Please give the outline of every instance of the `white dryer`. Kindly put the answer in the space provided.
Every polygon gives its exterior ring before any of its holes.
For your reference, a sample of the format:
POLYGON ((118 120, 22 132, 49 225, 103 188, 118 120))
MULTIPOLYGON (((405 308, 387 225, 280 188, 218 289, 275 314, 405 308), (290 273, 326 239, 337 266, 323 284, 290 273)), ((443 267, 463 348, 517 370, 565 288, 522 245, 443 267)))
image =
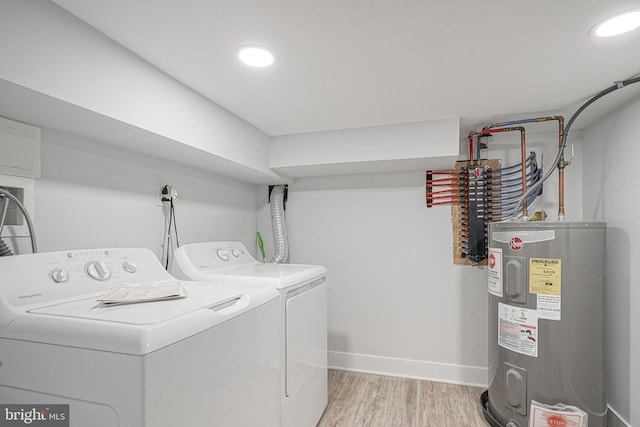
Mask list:
POLYGON ((145 249, 98 249, 0 257, 0 404, 19 404, 25 413, 39 405, 69 405, 70 427, 84 427, 269 426, 279 425, 279 388, 281 379, 278 341, 280 305, 277 292, 271 289, 238 284, 183 282, 188 294, 180 299, 105 306, 96 300, 114 286, 124 284, 170 283, 177 280, 164 270, 153 253, 145 249))
POLYGON ((256 260, 241 242, 206 242, 180 246, 175 252, 172 272, 176 277, 194 280, 219 280, 240 285, 250 284, 278 290, 281 295, 280 333, 281 359, 281 414, 283 427, 315 427, 327 404, 327 295, 326 268, 318 265, 282 264, 263 263, 256 260))

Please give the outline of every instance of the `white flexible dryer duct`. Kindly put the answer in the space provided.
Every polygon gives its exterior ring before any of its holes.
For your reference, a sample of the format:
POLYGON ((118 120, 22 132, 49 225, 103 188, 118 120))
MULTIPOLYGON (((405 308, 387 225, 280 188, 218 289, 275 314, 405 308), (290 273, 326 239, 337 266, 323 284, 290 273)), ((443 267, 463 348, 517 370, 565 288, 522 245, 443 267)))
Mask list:
POLYGON ((272 263, 286 263, 289 257, 288 250, 288 242, 285 221, 285 210, 284 205, 285 185, 279 185, 273 187, 270 198, 270 205, 275 252, 271 260, 272 263))

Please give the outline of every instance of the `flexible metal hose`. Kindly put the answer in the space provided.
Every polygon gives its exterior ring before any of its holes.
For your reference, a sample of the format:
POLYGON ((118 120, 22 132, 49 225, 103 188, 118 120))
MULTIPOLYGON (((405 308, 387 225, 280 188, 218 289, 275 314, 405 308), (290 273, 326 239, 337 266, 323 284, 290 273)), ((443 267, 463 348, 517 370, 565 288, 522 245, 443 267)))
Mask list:
MULTIPOLYGON (((5 195, 0 194, 0 198, 3 202, 2 212, 0 215, 0 236, 1 236, 4 225, 9 203, 9 199, 4 196, 5 195)), ((13 255, 13 252, 9 248, 5 242, 0 237, 0 257, 13 255)))
POLYGON ((552 164, 555 167, 551 167, 542 179, 528 189, 523 195, 514 209, 511 218, 513 220, 517 219, 519 210, 522 203, 525 200, 533 193, 538 190, 541 185, 548 179, 555 170, 561 158, 563 157, 568 133, 573 123, 580 114, 590 105, 602 97, 614 91, 635 83, 640 82, 640 76, 623 81, 620 81, 596 94, 584 103, 572 116, 565 127, 560 146, 556 157, 552 164))
MULTIPOLYGON (((22 203, 12 194, 8 191, 0 187, 0 193, 15 203, 18 207, 22 213, 27 223, 30 235, 31 244, 33 253, 37 253, 37 247, 34 227, 31 219, 26 209, 22 203)), ((8 199, 4 204, 8 204, 8 199)), ((0 228, 0 234, 1 232, 1 227, 0 228)), ((2 226, 5 224, 3 222, 2 226)))
POLYGON ((288 250, 288 243, 285 220, 284 198, 285 190, 285 185, 279 185, 273 187, 271 195, 270 206, 271 213, 275 252, 271 260, 272 263, 286 263, 289 257, 288 250))
POLYGON ((9 248, 5 242, 0 237, 0 257, 9 256, 13 255, 13 253, 9 248))
POLYGON ((0 194, 0 200, 4 201, 3 202, 3 205, 2 212, 0 215, 0 236, 1 236, 4 226, 9 204, 9 199, 2 194, 0 194))

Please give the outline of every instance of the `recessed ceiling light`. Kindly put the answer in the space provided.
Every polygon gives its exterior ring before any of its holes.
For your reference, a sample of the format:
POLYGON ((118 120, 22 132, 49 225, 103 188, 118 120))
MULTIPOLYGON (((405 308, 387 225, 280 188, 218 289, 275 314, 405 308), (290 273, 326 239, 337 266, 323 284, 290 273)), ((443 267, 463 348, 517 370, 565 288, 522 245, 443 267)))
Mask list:
POLYGON ((609 37, 625 33, 640 27, 640 9, 634 9, 628 11, 619 13, 602 21, 593 28, 591 32, 594 35, 600 37, 609 37))
POLYGON ((272 53, 266 49, 262 47, 258 46, 245 46, 238 49, 238 58, 245 64, 254 67, 266 67, 271 65, 274 61, 274 57, 272 53))

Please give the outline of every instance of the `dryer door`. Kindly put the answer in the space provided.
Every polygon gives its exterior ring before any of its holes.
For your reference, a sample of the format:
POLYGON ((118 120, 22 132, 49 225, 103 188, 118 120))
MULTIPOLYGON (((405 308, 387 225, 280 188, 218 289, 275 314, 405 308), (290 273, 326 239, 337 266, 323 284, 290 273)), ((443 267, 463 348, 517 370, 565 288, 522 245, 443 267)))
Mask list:
POLYGON ((327 371, 327 286, 325 277, 291 292, 287 295, 285 315, 286 328, 285 341, 285 394, 288 398, 293 395, 318 371, 327 371))

